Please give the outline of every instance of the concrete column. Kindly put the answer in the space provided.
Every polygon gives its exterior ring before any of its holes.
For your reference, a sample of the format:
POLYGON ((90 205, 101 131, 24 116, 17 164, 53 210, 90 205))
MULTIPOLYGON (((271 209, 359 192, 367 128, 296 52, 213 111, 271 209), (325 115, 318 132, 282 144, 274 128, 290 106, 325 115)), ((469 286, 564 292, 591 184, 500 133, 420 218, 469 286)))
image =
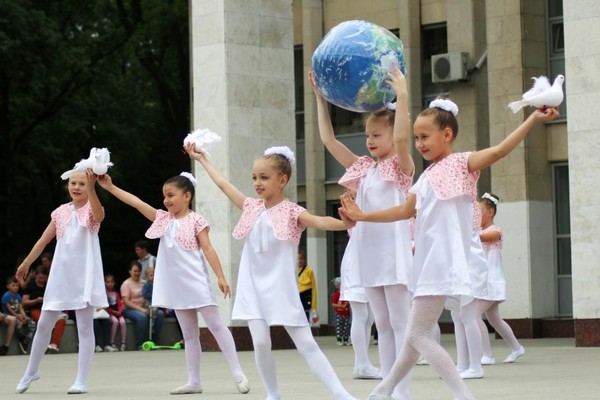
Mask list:
MULTIPOLYGON (((308 210, 315 215, 326 215, 326 193, 324 184, 325 178, 325 148, 320 139, 319 134, 316 113, 316 101, 310 84, 305 80, 304 91, 305 125, 306 184, 306 205, 308 210)), ((328 273, 327 250, 327 233, 312 228, 307 230, 307 262, 314 270, 317 279, 318 297, 318 311, 321 323, 328 323, 329 299, 328 290, 330 277, 328 273)), ((306 79, 308 72, 312 68, 311 59, 315 49, 324 35, 323 28, 323 5, 321 0, 302 0, 302 35, 304 66, 304 79, 306 79)))
MULTIPOLYGON (((206 127, 220 134, 224 140, 211 151, 211 161, 243 192, 250 196, 255 196, 252 186, 251 173, 253 160, 269 146, 286 145, 295 150, 293 51, 293 24, 291 0, 234 0, 206 1, 190 1, 190 38, 192 70, 192 114, 194 128, 206 127)), ((231 233, 241 213, 213 183, 200 166, 195 164, 195 173, 199 180, 195 207, 211 224, 211 240, 220 258, 227 278, 235 293, 239 261, 243 242, 233 239, 231 233)), ((222 317, 233 325, 230 316, 233 302, 218 296, 222 317)), ((294 202, 296 197, 296 182, 294 176, 287 187, 287 196, 294 202)))
MULTIPOLYGON (((552 210, 550 169, 547 159, 547 145, 545 127, 539 126, 508 156, 491 167, 491 189, 502 199, 495 222, 505 231, 503 256, 507 287, 507 301, 503 306, 503 317, 514 320, 512 325, 517 335, 527 337, 535 336, 533 320, 555 315, 555 302, 547 300, 555 298, 555 279, 552 236, 552 210)), ((508 103, 521 97, 531 84, 531 77, 546 73, 546 50, 544 0, 523 2, 519 0, 500 1, 486 0, 486 9, 488 56, 489 103, 490 140, 492 145, 501 141, 524 121, 528 110, 514 114, 507 109, 508 103), (527 35, 523 32, 524 26, 529 30, 527 35)))
POLYGON ((596 172, 600 166, 600 130, 595 118, 591 117, 600 101, 600 85, 597 79, 597 67, 600 62, 600 43, 596 40, 585 40, 581 38, 593 38, 600 34, 600 5, 596 4, 585 7, 564 1, 564 14, 566 78, 568 83, 566 94, 568 98, 567 109, 571 222, 572 277, 573 291, 573 316, 575 320, 575 337, 577 346, 600 346, 600 277, 598 265, 598 243, 600 235, 600 199, 596 192, 600 184, 600 177, 596 172))

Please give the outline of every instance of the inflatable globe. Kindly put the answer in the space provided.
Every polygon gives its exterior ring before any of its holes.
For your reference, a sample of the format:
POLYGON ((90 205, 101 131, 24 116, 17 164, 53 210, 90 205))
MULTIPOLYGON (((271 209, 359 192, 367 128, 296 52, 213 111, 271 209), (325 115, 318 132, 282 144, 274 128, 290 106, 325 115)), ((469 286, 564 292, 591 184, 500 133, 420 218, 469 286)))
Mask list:
POLYGON ((399 38, 386 29, 366 21, 355 20, 344 22, 333 28, 322 40, 312 56, 312 63, 316 84, 320 92, 326 100, 342 108, 357 112, 370 112, 382 109, 395 98, 395 93, 391 87, 385 83, 387 72, 393 72, 393 64, 397 64, 402 72, 406 74, 403 45, 399 38))

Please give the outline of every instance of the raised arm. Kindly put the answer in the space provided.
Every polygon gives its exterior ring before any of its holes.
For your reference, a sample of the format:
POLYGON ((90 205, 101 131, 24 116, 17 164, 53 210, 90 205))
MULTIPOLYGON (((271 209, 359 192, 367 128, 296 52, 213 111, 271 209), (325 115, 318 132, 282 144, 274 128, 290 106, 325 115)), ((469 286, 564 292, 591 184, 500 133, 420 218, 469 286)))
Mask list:
POLYGON ((118 199, 128 205, 136 209, 144 216, 151 221, 154 221, 156 217, 156 209, 143 201, 136 196, 114 185, 111 178, 108 174, 106 174, 98 177, 98 181, 99 185, 118 199))
POLYGON ((410 151, 410 123, 408 109, 408 92, 406 79, 396 64, 394 64, 394 73, 388 73, 388 80, 385 81, 394 89, 396 96, 396 107, 393 134, 393 139, 395 150, 399 164, 405 175, 412 176, 414 172, 414 163, 410 151))
POLYGON ((218 286, 224 295, 224 298, 231 297, 231 290, 229 285, 224 275, 220 261, 217 254, 210 241, 208 229, 204 229, 198 234, 197 238, 203 253, 208 262, 216 276, 218 280, 218 286))
POLYGON ((468 165, 469 171, 481 170, 488 167, 514 150, 517 146, 527 135, 536 124, 540 122, 549 122, 560 116, 558 108, 548 108, 544 110, 535 110, 519 127, 506 137, 503 141, 496 145, 486 149, 471 153, 468 160, 468 165))
POLYGON ((309 71, 309 75, 308 78, 315 94, 317 104, 318 122, 320 137, 323 143, 327 149, 332 155, 344 168, 348 168, 356 161, 358 157, 342 143, 336 139, 330 117, 327 103, 317 88, 313 71, 309 71))
POLYGON ((411 193, 408 194, 406 202, 400 205, 383 210, 366 213, 362 212, 358 207, 355 201, 350 194, 346 192, 340 197, 342 205, 342 209, 340 211, 349 219, 353 221, 384 222, 391 222, 409 219, 415 215, 416 195, 411 193))
POLYGON ((23 281, 32 263, 39 257, 46 247, 50 242, 56 235, 56 226, 52 220, 45 229, 44 231, 29 253, 19 266, 16 272, 16 277, 20 282, 23 281))
POLYGON ((95 221, 100 223, 104 220, 105 214, 104 210, 97 195, 95 188, 96 183, 97 179, 95 174, 93 173, 92 169, 87 169, 86 174, 87 182, 86 182, 88 197, 91 207, 93 217, 95 221))
POLYGON ((206 157, 203 153, 199 153, 195 151, 193 142, 184 147, 190 158, 199 162, 204 168, 209 176, 219 188, 230 200, 234 205, 240 209, 243 209, 243 204, 247 196, 245 195, 225 177, 225 175, 214 166, 206 157))

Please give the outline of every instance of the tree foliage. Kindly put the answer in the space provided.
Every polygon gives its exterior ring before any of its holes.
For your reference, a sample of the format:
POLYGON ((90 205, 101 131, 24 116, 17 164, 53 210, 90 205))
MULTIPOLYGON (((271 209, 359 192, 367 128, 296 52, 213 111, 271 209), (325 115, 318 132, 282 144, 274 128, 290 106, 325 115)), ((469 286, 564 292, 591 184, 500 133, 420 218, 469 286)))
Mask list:
MULTIPOLYGON (((49 221, 50 211, 69 200, 60 174, 82 158, 86 158, 91 147, 107 147, 115 164, 110 173, 116 183, 158 208, 162 202, 161 186, 167 178, 189 168, 189 160, 179 151, 184 136, 189 130, 190 100, 188 26, 188 5, 186 0, 128 0, 90 1, 0 0, 0 219, 0 247, 5 257, 2 276, 13 274, 17 257, 26 255, 49 221)), ((105 269, 124 277, 128 260, 133 258, 133 242, 142 237, 149 224, 140 214, 117 201, 98 188, 107 216, 100 233, 105 269)))

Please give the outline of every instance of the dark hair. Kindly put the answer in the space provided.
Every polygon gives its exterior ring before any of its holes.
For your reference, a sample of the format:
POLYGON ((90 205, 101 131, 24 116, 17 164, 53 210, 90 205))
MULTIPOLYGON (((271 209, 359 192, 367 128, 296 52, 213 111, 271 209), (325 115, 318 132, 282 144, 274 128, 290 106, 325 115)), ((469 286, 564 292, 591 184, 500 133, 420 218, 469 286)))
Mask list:
POLYGON ((140 262, 136 260, 131 260, 129 264, 129 265, 128 271, 131 271, 134 266, 135 266, 139 267, 140 271, 142 270, 142 266, 140 262))
MULTIPOLYGON (((434 117, 434 122, 438 125, 440 129, 451 128, 453 135, 453 140, 457 137, 459 129, 457 120, 453 113, 442 109, 437 107, 428 107, 419 114, 419 117, 432 116, 434 117)), ((442 96, 436 98, 439 99, 449 99, 442 96)))
POLYGON ((170 178, 165 181, 163 185, 172 184, 184 192, 191 192, 191 200, 193 199, 195 192, 195 188, 191 180, 186 177, 181 175, 177 175, 170 178))
POLYGON ((136 241, 134 245, 134 248, 137 247, 148 250, 149 248, 149 244, 147 240, 142 239, 137 241, 136 241))
POLYGON ((41 264, 34 269, 34 275, 42 274, 44 275, 48 275, 49 273, 49 271, 47 267, 41 264))
POLYGON ((366 117, 365 123, 373 119, 381 120, 387 125, 391 127, 395 126, 394 125, 395 119, 395 111, 387 108, 384 108, 384 109, 370 113, 367 118, 366 117))
POLYGON ((53 253, 49 252, 44 252, 40 255, 40 259, 45 258, 49 259, 51 262, 53 259, 53 253))
MULTIPOLYGON (((481 198, 480 197, 479 202, 484 204, 489 210, 489 208, 493 209, 494 215, 495 217, 497 210, 497 206, 494 202, 487 198, 481 198)), ((500 200, 498 196, 492 193, 486 193, 488 194, 492 197, 498 201, 500 200)))
POLYGON ((274 165, 279 174, 283 175, 288 177, 288 182, 291 178, 292 172, 292 167, 290 162, 288 158, 281 154, 272 153, 274 154, 264 155, 258 158, 260 158, 271 161, 274 165))
POLYGON ((106 274, 104 277, 105 280, 109 278, 113 278, 111 279, 115 280, 114 275, 110 274, 106 274))
POLYGON ((15 276, 9 276, 6 281, 6 285, 8 286, 9 284, 16 283, 18 284, 19 282, 15 276))

